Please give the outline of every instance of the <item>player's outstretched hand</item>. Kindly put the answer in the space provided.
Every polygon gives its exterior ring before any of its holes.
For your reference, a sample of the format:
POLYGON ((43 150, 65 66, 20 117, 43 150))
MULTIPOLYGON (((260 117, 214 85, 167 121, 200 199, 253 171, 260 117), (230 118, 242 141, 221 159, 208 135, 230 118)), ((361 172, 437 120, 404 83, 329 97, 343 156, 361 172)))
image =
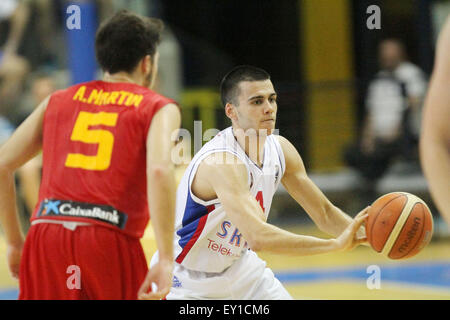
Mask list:
POLYGON ((150 268, 145 279, 138 292, 138 300, 157 300, 164 299, 169 292, 172 285, 173 261, 171 260, 161 260, 156 264, 150 268), (156 284, 156 291, 152 291, 152 284, 156 284))
POLYGON ((359 245, 367 242, 367 237, 358 237, 356 234, 362 225, 366 220, 368 216, 368 212, 370 205, 360 212, 357 215, 351 223, 347 227, 337 239, 336 237, 337 246, 339 251, 346 251, 350 250, 359 245))
POLYGON ((11 276, 16 279, 20 278, 19 277, 19 273, 21 256, 22 253, 23 243, 16 245, 7 245, 7 257, 8 265, 10 272, 11 276))

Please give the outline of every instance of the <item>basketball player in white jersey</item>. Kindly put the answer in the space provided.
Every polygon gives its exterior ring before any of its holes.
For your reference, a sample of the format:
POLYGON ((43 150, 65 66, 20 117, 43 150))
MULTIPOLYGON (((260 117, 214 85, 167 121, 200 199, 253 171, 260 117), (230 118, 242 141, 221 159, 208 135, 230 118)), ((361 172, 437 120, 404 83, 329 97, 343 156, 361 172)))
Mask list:
MULTIPOLYGON (((232 126, 222 131, 202 147, 189 164, 177 190, 174 282, 167 299, 292 299, 289 294, 262 260, 255 253, 261 250, 275 253, 295 255, 308 255, 347 250, 366 241, 362 224, 367 216, 367 208, 358 214, 354 220, 333 205, 307 176, 300 155, 287 139, 273 134, 277 112, 276 93, 268 75, 264 70, 249 66, 239 66, 228 73, 221 82, 221 94, 226 114, 231 120, 232 126), (336 237, 332 239, 323 239, 290 233, 266 222, 273 196, 280 182, 284 185, 288 192, 308 213, 320 229, 336 237)), ((158 259, 155 254, 152 264, 158 259)))
POLYGON ((450 16, 449 16, 439 36, 437 47, 434 67, 427 96, 425 101, 423 115, 422 130, 420 140, 420 157, 423 170, 428 181, 430 190, 436 205, 439 211, 450 227, 450 54, 450 16))

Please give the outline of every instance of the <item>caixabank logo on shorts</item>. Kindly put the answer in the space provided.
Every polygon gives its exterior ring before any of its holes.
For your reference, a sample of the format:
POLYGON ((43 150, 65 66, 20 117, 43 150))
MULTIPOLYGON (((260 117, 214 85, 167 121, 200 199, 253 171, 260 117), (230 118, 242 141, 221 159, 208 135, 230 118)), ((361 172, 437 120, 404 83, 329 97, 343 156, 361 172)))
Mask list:
POLYGON ((59 216, 64 217, 78 217, 92 219, 108 223, 122 229, 124 229, 127 219, 127 215, 110 206, 78 202, 54 199, 44 199, 41 204, 37 216, 40 217, 59 216))

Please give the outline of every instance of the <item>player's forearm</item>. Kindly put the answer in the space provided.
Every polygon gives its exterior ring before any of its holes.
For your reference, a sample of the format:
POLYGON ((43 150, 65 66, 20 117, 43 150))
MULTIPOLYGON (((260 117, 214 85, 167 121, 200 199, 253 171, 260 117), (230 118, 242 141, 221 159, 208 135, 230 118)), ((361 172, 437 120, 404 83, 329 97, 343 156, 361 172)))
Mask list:
POLYGON ((31 213, 34 209, 34 208, 38 202, 38 198, 40 185, 40 165, 41 163, 40 158, 35 157, 23 166, 17 171, 18 177, 20 180, 22 194, 27 207, 31 213))
POLYGON ((233 224, 237 226, 248 243, 249 247, 255 251, 265 251, 274 253, 298 255, 312 255, 335 251, 339 250, 335 239, 322 239, 314 237, 299 235, 287 231, 265 222, 260 216, 261 208, 257 202, 235 194, 234 201, 226 202, 225 211, 231 213, 229 216, 233 224))
POLYGON ((262 251, 281 254, 285 254, 305 256, 339 251, 338 245, 335 239, 323 239, 315 237, 295 234, 281 229, 269 224, 265 223, 265 227, 260 230, 259 234, 260 236, 249 241, 250 248, 255 251, 262 251))
MULTIPOLYGON (((330 205, 324 216, 327 217, 323 220, 324 222, 318 226, 320 230, 332 236, 337 237, 344 231, 353 220, 352 218, 337 207, 331 204, 330 205)), ((358 232, 356 234, 357 238, 361 239, 366 237, 365 226, 359 228, 358 232)), ((367 243, 363 243, 363 245, 368 245, 367 243)))
POLYGON ((174 174, 174 166, 171 164, 160 164, 158 165, 153 165, 148 168, 148 200, 152 224, 154 230, 156 242, 158 248, 160 259, 164 259, 173 260, 173 246, 174 232, 176 184, 174 174))
POLYGON ((335 206, 330 203, 324 210, 323 216, 324 216, 323 222, 318 226, 320 230, 335 237, 339 236, 352 221, 352 218, 346 214, 341 210, 335 206))
POLYGON ((14 178, 14 173, 8 170, 2 169, 0 167, 0 223, 3 229, 6 241, 8 245, 20 245, 23 241, 23 237, 17 215, 15 183, 14 178))

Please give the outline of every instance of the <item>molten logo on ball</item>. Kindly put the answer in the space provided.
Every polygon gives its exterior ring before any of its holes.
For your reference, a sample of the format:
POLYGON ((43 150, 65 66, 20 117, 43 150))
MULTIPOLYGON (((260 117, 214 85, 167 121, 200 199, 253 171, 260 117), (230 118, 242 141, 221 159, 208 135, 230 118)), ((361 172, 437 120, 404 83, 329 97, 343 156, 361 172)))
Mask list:
POLYGON ((415 236, 417 232, 421 222, 421 219, 416 217, 414 220, 414 222, 413 227, 409 230, 407 234, 407 238, 402 244, 399 249, 400 250, 398 251, 403 253, 408 247, 411 241, 415 236))

